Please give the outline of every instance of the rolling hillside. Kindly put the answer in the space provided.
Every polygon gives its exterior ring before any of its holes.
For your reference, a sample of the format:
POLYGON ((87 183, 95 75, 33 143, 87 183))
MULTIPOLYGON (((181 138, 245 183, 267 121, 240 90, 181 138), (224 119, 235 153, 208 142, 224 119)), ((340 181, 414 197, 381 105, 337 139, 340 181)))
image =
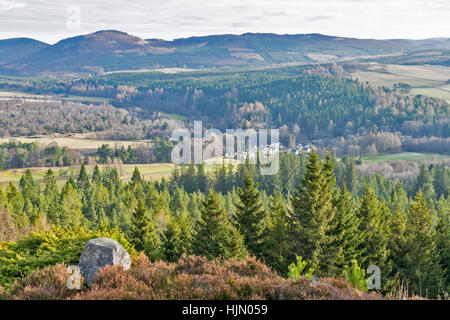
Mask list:
MULTIPOLYGON (((346 38, 314 34, 280 35, 274 34, 250 33, 239 35, 216 35, 178 39, 171 41, 156 39, 142 39, 120 31, 107 30, 65 39, 51 46, 42 44, 40 50, 25 50, 13 60, 11 56, 2 57, 4 63, 0 70, 0 74, 27 76, 31 75, 87 73, 96 74, 111 71, 168 68, 212 68, 246 66, 266 66, 275 64, 324 62, 354 59, 380 59, 378 58, 409 56, 417 51, 432 50, 446 49, 450 49, 450 39, 404 40, 381 40, 346 38)), ((22 42, 18 39, 10 39, 2 47, 13 46, 15 41, 22 42)))
POLYGON ((21 58, 29 54, 31 54, 41 50, 49 46, 48 44, 35 40, 27 38, 14 38, 12 39, 0 40, 0 65, 9 63, 13 61, 21 58))

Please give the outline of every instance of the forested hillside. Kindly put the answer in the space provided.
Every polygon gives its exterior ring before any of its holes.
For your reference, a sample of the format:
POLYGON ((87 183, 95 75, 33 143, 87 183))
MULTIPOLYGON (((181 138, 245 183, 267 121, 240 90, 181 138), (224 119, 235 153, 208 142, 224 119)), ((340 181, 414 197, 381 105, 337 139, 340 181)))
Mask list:
MULTIPOLYGON (((110 98, 113 105, 131 110, 141 117, 153 117, 160 112, 178 115, 189 125, 193 120, 203 120, 209 126, 221 129, 232 128, 280 128, 281 143, 286 146, 313 141, 321 147, 340 146, 333 152, 357 155, 386 153, 404 150, 448 153, 450 132, 448 103, 439 99, 406 93, 400 88, 375 87, 357 80, 340 77, 347 72, 341 65, 332 64, 318 67, 293 67, 246 71, 193 72, 174 74, 154 73, 118 73, 72 81, 7 81, 2 84, 3 88, 10 90, 22 90, 38 94, 49 93, 62 96, 74 95, 110 98)), ((13 123, 17 120, 7 120, 13 123)))
MULTIPOLYGON (((380 293, 398 295, 405 287, 408 296, 417 295, 435 298, 449 291, 448 261, 449 257, 449 170, 444 166, 422 167, 419 175, 404 182, 395 183, 378 175, 370 178, 357 175, 354 161, 350 158, 340 161, 314 151, 307 155, 282 154, 280 172, 273 176, 260 176, 257 165, 220 166, 211 174, 206 173, 204 167, 191 165, 173 170, 169 180, 144 181, 137 168, 129 182, 121 182, 115 169, 96 170, 89 177, 83 164, 77 179, 69 178, 61 191, 57 188, 53 171, 48 169, 43 190, 34 180, 29 170, 22 178, 18 187, 10 183, 5 190, 0 190, 1 221, 0 226, 0 243, 0 284, 9 289, 14 281, 36 269, 61 263, 74 264, 85 240, 102 234, 119 240, 125 247, 145 253, 151 261, 177 262, 183 254, 194 254, 211 260, 219 257, 242 260, 252 256, 277 272, 281 276, 293 277, 297 256, 303 258, 310 273, 317 277, 343 277, 351 282, 362 275, 350 274, 346 268, 356 263, 364 269, 371 265, 380 266, 382 278, 380 293)), ((367 290, 364 285, 356 288, 367 290)))
POLYGON ((164 118, 157 114, 148 119, 140 117, 132 110, 125 110, 107 104, 97 105, 54 100, 30 101, 22 99, 0 100, 0 138, 42 135, 88 133, 91 138, 97 138, 119 140, 136 140, 160 137, 166 138, 174 128, 183 127, 183 124, 175 119, 164 118))
POLYGON ((43 42, 35 40, 28 38, 14 38, 12 39, 0 40, 0 65, 9 63, 20 58, 33 53, 41 50, 49 46, 49 45, 43 42))

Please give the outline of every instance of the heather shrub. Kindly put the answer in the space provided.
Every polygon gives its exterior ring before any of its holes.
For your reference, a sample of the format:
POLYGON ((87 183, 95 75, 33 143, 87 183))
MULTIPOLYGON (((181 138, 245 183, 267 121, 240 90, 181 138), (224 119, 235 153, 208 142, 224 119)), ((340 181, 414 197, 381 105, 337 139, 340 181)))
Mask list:
POLYGON ((77 291, 67 289, 66 282, 69 276, 67 272, 67 267, 63 264, 57 264, 57 265, 40 270, 39 269, 26 276, 15 281, 10 290, 10 294, 14 299, 33 300, 56 300, 71 298, 77 291))
POLYGON ((321 282, 327 285, 330 295, 330 299, 337 300, 353 300, 357 299, 372 300, 377 300, 382 298, 382 296, 374 292, 370 293, 366 291, 355 290, 351 283, 344 279, 340 278, 341 279, 331 278, 322 278, 321 282))
POLYGON ((253 257, 249 257, 244 260, 239 260, 234 258, 228 259, 218 258, 214 260, 209 260, 205 257, 201 256, 192 256, 182 255, 177 264, 176 270, 183 273, 200 275, 205 274, 216 274, 219 272, 223 272, 228 275, 233 274, 243 277, 247 276, 258 277, 266 277, 270 276, 273 277, 276 273, 253 257))
POLYGON ((23 278, 16 281, 11 289, 11 294, 14 299, 61 299, 94 300, 153 299, 157 300, 172 299, 235 299, 239 300, 248 299, 381 299, 380 295, 356 291, 345 279, 326 278, 314 280, 304 277, 297 279, 285 279, 254 258, 247 258, 246 260, 224 259, 219 258, 211 261, 203 257, 183 255, 177 263, 169 263, 161 261, 152 262, 143 254, 134 258, 130 270, 125 271, 119 266, 110 266, 100 269, 90 288, 85 287, 80 291, 71 291, 66 288, 65 283, 67 278, 66 267, 61 264, 42 270, 38 270, 23 278))
POLYGON ((122 267, 118 266, 109 266, 102 269, 100 269, 93 284, 91 285, 91 289, 76 295, 75 299, 103 300, 105 299, 109 300, 146 299, 154 299, 151 288, 141 281, 137 280, 129 271, 124 271, 122 267))
POLYGON ((9 296, 1 285, 0 286, 0 300, 5 300, 9 298, 9 296))
POLYGON ((91 288, 77 294, 76 299, 239 299, 376 299, 382 298, 376 294, 361 293, 351 287, 349 283, 341 279, 326 279, 315 281, 304 277, 295 280, 282 278, 275 272, 254 258, 248 258, 244 260, 226 259, 219 258, 211 261, 203 257, 183 255, 177 263, 169 263, 161 261, 151 262, 144 254, 134 260, 130 271, 125 271, 119 267, 107 267, 100 270, 91 288))

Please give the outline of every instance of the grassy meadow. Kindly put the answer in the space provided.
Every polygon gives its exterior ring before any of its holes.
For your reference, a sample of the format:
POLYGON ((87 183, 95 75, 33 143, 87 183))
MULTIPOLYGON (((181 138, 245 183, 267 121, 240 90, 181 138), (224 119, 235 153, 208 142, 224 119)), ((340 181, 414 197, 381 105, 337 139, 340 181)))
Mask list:
MULTIPOLYGON (((131 177, 135 167, 138 167, 145 179, 159 180, 163 177, 168 177, 174 165, 169 163, 156 163, 152 164, 126 164, 115 166, 119 173, 121 179, 125 180, 129 180, 131 177)), ((21 177, 28 169, 27 167, 23 169, 13 169, 0 171, 0 186, 5 187, 9 182, 18 183, 21 177)), ((77 177, 79 171, 79 167, 51 167, 55 174, 58 185, 61 186, 71 176, 77 177)), ((49 168, 47 167, 36 167, 34 168, 29 168, 32 173, 35 180, 39 181, 43 181, 45 173, 49 168)), ((92 166, 86 166, 89 175, 93 174, 94 167, 92 166)), ((99 165, 100 170, 109 165, 99 165)), ((113 165, 108 166, 113 168, 113 165)))
MULTIPOLYGON (((117 170, 121 179, 127 181, 131 178, 135 167, 138 167, 141 174, 146 180, 159 180, 163 178, 167 179, 175 165, 171 163, 153 163, 151 164, 125 164, 114 166, 116 165, 99 165, 100 170, 106 167, 115 167, 117 170)), ((8 183, 11 182, 18 184, 23 174, 29 169, 30 169, 35 180, 42 183, 46 171, 50 168, 46 167, 35 167, 33 168, 13 169, 0 171, 0 187, 5 188, 8 183)), ((76 178, 79 172, 80 167, 76 166, 70 167, 50 167, 54 172, 58 186, 62 187, 63 185, 70 176, 76 178)), ((205 166, 206 173, 212 171, 221 164, 217 162, 213 163, 207 164, 205 166)), ((89 175, 92 175, 95 166, 85 166, 89 175)))
MULTIPOLYGON (((57 95, 39 94, 35 94, 24 92, 18 91, 0 90, 0 99, 20 99, 42 101, 62 101, 60 100, 75 102, 82 102, 96 104, 108 103, 113 99, 102 97, 95 97, 87 96, 71 95, 63 96, 57 95)), ((1 78, 0 81, 1 84, 1 78)))
POLYGON ((402 161, 400 160, 409 161, 421 161, 434 160, 449 159, 450 156, 434 154, 426 153, 404 152, 400 152, 402 153, 388 154, 372 156, 367 156, 361 157, 361 159, 370 162, 375 162, 396 161, 402 161))
POLYGON ((57 136, 53 137, 49 136, 21 137, 14 137, 0 138, 0 143, 6 143, 10 141, 19 141, 25 143, 29 143, 34 142, 40 144, 47 145, 51 143, 57 143, 61 147, 66 147, 72 149, 96 149, 100 147, 105 144, 108 144, 111 148, 124 146, 126 148, 129 146, 133 147, 137 145, 146 145, 150 147, 151 143, 148 141, 130 141, 110 140, 88 139, 85 138, 86 135, 79 134, 81 135, 63 136, 57 136))
POLYGON ((373 85, 390 87, 399 82, 411 85, 411 93, 416 94, 421 94, 432 97, 443 99, 450 102, 450 87, 447 81, 450 80, 450 67, 421 65, 420 66, 412 65, 397 65, 372 63, 364 70, 359 70, 353 73, 350 77, 359 79, 361 81, 366 81, 373 85))

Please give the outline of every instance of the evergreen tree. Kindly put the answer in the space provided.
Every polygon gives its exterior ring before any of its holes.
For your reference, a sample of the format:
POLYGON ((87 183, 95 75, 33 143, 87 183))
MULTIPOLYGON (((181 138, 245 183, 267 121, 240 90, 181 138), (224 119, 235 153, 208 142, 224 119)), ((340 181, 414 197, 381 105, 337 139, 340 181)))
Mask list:
POLYGON ((66 185, 70 185, 69 184, 75 189, 77 185, 72 176, 71 175, 67 181, 66 180, 66 185))
POLYGON ((131 225, 129 235, 129 239, 130 241, 138 251, 144 251, 147 256, 153 261, 157 260, 161 258, 160 242, 159 237, 156 232, 156 229, 154 223, 151 218, 150 218, 143 199, 139 199, 135 210, 131 218, 131 225))
MULTIPOLYGON (((361 264, 367 268, 369 265, 377 265, 380 269, 382 274, 389 274, 391 270, 388 260, 389 252, 387 245, 388 235, 386 231, 387 227, 383 224, 384 220, 380 204, 378 201, 372 188, 367 185, 366 186, 357 215, 360 221, 359 230, 362 240, 358 249, 361 253, 361 264)), ((386 279, 382 278, 382 285, 384 285, 386 279)))
POLYGON ((294 259, 292 255, 292 243, 289 234, 289 222, 287 209, 280 194, 275 192, 271 199, 269 210, 269 222, 265 227, 262 248, 264 263, 270 266, 281 274, 285 275, 290 261, 294 259))
POLYGON ((263 234, 262 233, 264 229, 265 215, 264 206, 261 200, 261 195, 254 181, 250 172, 246 171, 244 179, 244 188, 238 188, 239 201, 235 204, 236 210, 234 218, 235 224, 242 236, 243 236, 245 245, 250 252, 259 257, 261 253, 261 242, 263 234))
POLYGON ((416 182, 414 185, 413 194, 417 194, 421 189, 424 194, 427 200, 434 198, 435 194, 434 189, 432 182, 432 177, 428 169, 425 165, 426 164, 421 164, 420 169, 419 176, 417 177, 416 182))
POLYGON ((270 190, 274 193, 276 192, 277 194, 282 195, 283 193, 283 188, 281 176, 279 172, 279 171, 273 175, 268 176, 269 178, 270 190))
POLYGON ((191 214, 187 214, 186 216, 177 218, 178 225, 180 226, 180 232, 181 230, 180 236, 182 244, 182 248, 180 251, 187 254, 191 254, 192 252, 192 246, 194 241, 195 231, 195 227, 196 223, 193 220, 191 214))
POLYGON ((401 206, 394 198, 391 212, 392 212, 389 224, 390 235, 388 239, 389 260, 392 262, 392 270, 386 277, 390 279, 389 290, 394 290, 398 288, 407 281, 406 274, 408 267, 408 263, 405 258, 405 253, 407 249, 407 240, 406 236, 407 218, 406 212, 407 206, 401 206))
POLYGON ((32 205, 37 206, 39 206, 39 199, 40 189, 39 185, 35 183, 32 173, 30 169, 27 169, 26 173, 21 178, 19 184, 23 197, 30 200, 32 205))
POLYGON ((10 207, 12 211, 13 218, 15 219, 16 223, 17 230, 21 231, 26 229, 29 225, 29 219, 24 212, 23 208, 24 210, 25 201, 22 195, 17 189, 15 185, 10 182, 7 186, 6 191, 6 196, 10 207))
POLYGON ((406 231, 407 241, 407 249, 406 254, 407 264, 406 277, 409 281, 409 288, 410 292, 423 296, 435 297, 443 291, 443 272, 439 263, 439 259, 438 250, 436 244, 436 236, 432 226, 432 220, 425 196, 420 189, 415 197, 415 201, 411 203, 406 231))
POLYGON ((228 191, 227 180, 228 179, 227 174, 227 169, 223 163, 222 165, 215 170, 214 177, 213 182, 214 180, 214 187, 215 191, 224 194, 228 191))
POLYGON ((332 224, 332 232, 334 236, 334 240, 333 247, 339 248, 339 250, 336 263, 338 268, 341 269, 346 265, 351 265, 353 259, 359 262, 361 253, 358 249, 361 239, 360 233, 358 229, 359 225, 359 221, 353 209, 352 202, 352 194, 347 190, 346 185, 344 185, 335 203, 336 211, 332 224))
POLYGON ((203 204, 202 213, 202 220, 198 223, 197 232, 194 243, 193 250, 194 254, 203 255, 209 259, 213 259, 219 256, 226 258, 244 258, 247 254, 243 241, 243 239, 236 228, 231 224, 226 215, 225 211, 221 208, 218 194, 211 189, 203 204))
POLYGON ((165 197, 159 194, 157 189, 156 188, 155 184, 151 183, 149 183, 145 191, 145 203, 148 208, 152 208, 152 210, 156 213, 161 212, 159 211, 169 212, 169 208, 168 201, 172 199, 169 196, 165 197))
POLYGON ((57 223, 57 218, 59 215, 59 192, 57 188, 56 181, 53 171, 50 169, 48 169, 45 174, 43 179, 44 181, 44 185, 43 200, 41 201, 42 209, 41 211, 46 213, 47 217, 51 223, 57 223))
POLYGON ((391 193, 390 206, 389 206, 392 212, 395 212, 399 210, 404 211, 408 206, 408 197, 406 192, 401 182, 398 182, 395 186, 391 193))
POLYGON ((338 241, 339 234, 336 233, 336 226, 339 222, 336 218, 336 203, 338 199, 338 191, 336 185, 336 180, 334 171, 335 167, 335 163, 328 151, 322 167, 322 173, 324 180, 323 191, 324 199, 330 199, 331 205, 326 213, 326 218, 328 222, 326 234, 327 242, 324 247, 321 259, 322 271, 326 274, 333 274, 337 275, 341 273, 338 267, 339 263, 342 259, 343 249, 341 245, 338 241))
POLYGON ((200 189, 197 183, 197 170, 194 164, 190 163, 186 170, 183 173, 181 178, 183 186, 186 191, 186 192, 191 193, 196 191, 200 189))
POLYGON ((291 200, 293 208, 293 230, 292 234, 295 245, 295 252, 298 256, 302 256, 311 263, 311 267, 319 274, 325 273, 326 270, 335 266, 324 262, 335 259, 332 252, 336 249, 329 245, 332 244, 331 223, 334 217, 334 210, 332 202, 335 191, 331 187, 333 180, 333 176, 331 172, 332 165, 328 162, 324 169, 320 163, 317 151, 313 150, 310 154, 302 182, 295 192, 291 200))
POLYGON ((85 165, 83 163, 80 169, 79 175, 77 181, 77 185, 80 190, 86 191, 90 188, 90 184, 89 177, 87 173, 85 165))
POLYGON ((284 187, 283 193, 285 194, 292 193, 298 185, 298 180, 299 176, 297 174, 297 162, 294 156, 289 154, 280 158, 280 167, 279 172, 282 183, 284 187))
POLYGON ((59 223, 64 226, 80 226, 83 221, 82 208, 82 204, 76 192, 71 183, 66 183, 61 193, 61 203, 60 201, 61 209, 61 213, 59 219, 60 219, 59 223))
POLYGON ((190 254, 191 247, 191 243, 192 239, 190 239, 189 235, 183 234, 184 226, 183 227, 184 220, 180 217, 176 218, 172 217, 169 222, 165 231, 164 230, 162 247, 166 261, 173 262, 177 262, 183 253, 190 254))
POLYGON ((184 189, 176 188, 170 198, 169 205, 169 207, 174 216, 183 216, 187 213, 187 209, 189 196, 184 190, 184 189))
POLYGON ((355 192, 356 190, 357 177, 355 161, 354 158, 351 157, 346 159, 345 168, 345 184, 347 188, 350 192, 355 192))
POLYGON ((181 183, 181 176, 180 169, 176 166, 172 169, 169 180, 169 184, 171 188, 176 188, 180 187, 181 183))
POLYGON ((141 185, 142 183, 142 178, 139 170, 137 166, 136 166, 133 173, 131 180, 131 185, 133 188, 138 185, 141 185))
POLYGON ((201 202, 202 200, 203 194, 199 192, 195 193, 192 193, 189 198, 187 208, 188 213, 189 211, 189 215, 192 219, 193 223, 197 222, 200 218, 201 214, 200 209, 201 202))
POLYGON ((196 184, 198 188, 201 192, 206 193, 209 189, 209 179, 205 171, 205 168, 203 163, 197 166, 196 184))
POLYGON ((95 184, 99 184, 101 181, 101 176, 100 171, 98 165, 96 165, 94 169, 94 170, 92 178, 92 183, 95 184))
POLYGON ((238 185, 235 169, 235 166, 232 164, 228 164, 227 169, 225 175, 225 182, 224 187, 226 191, 226 192, 221 192, 223 193, 230 191, 238 185))
POLYGON ((163 235, 162 248, 164 255, 166 261, 172 262, 176 262, 180 257, 183 253, 182 249, 182 245, 180 236, 181 232, 180 228, 177 222, 173 217, 171 219, 165 230, 163 235))
POLYGON ((109 220, 107 216, 106 215, 105 210, 102 208, 100 208, 97 219, 97 226, 99 226, 101 228, 109 228, 110 226, 109 220))
POLYGON ((437 248, 439 255, 440 265, 444 273, 444 281, 445 285, 443 289, 447 292, 450 292, 450 236, 449 211, 447 207, 447 211, 442 210, 439 214, 439 221, 436 227, 436 242, 437 248))
POLYGON ((439 167, 439 166, 435 168, 435 170, 433 182, 434 189, 436 193, 436 197, 439 198, 441 195, 448 196, 449 185, 448 180, 448 174, 444 164, 441 164, 443 165, 439 167))
POLYGON ((45 174, 44 177, 44 186, 45 184, 44 190, 44 194, 46 197, 55 196, 58 192, 55 176, 52 170, 50 169, 48 169, 45 174))

